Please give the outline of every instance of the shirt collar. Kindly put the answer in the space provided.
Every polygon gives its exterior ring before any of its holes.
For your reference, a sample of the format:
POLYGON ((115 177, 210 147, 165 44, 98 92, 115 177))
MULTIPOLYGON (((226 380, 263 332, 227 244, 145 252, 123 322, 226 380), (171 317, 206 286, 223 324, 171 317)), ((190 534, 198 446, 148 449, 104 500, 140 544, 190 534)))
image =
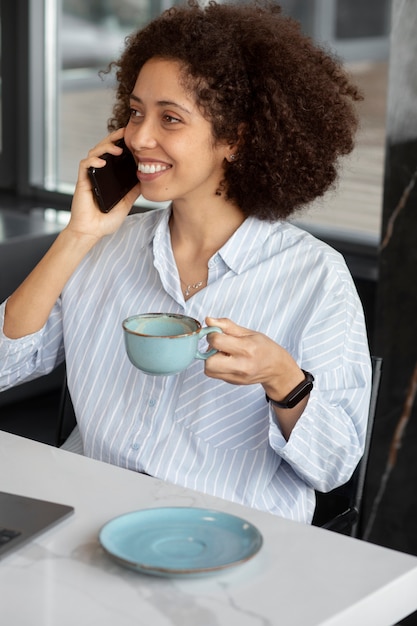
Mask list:
MULTIPOLYGON (((266 241, 273 233, 282 228, 281 222, 276 222, 272 223, 258 219, 254 217, 248 217, 222 247, 213 257, 218 255, 229 268, 238 275, 257 263, 259 255, 263 248, 266 241)), ((169 220, 171 212, 171 206, 158 212, 154 223, 154 227, 150 232, 150 239, 163 240, 167 241, 170 240, 169 229, 169 220)))
POLYGON ((259 261, 259 256, 262 252, 265 243, 274 231, 281 228, 281 222, 272 223, 252 217, 248 217, 218 252, 218 253, 231 270, 238 274, 248 269, 259 261))

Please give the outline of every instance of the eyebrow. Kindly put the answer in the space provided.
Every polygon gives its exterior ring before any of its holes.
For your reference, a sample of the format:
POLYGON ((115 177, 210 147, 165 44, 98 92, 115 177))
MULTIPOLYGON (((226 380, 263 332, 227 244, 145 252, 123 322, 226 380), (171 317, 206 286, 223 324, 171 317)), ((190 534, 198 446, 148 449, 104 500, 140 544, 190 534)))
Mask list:
MULTIPOLYGON (((158 107, 159 106, 173 106, 178 108, 182 110, 188 114, 191 115, 191 111, 176 102, 167 100, 162 100, 157 102, 158 107)), ((130 99, 135 101, 141 104, 143 104, 143 103, 142 99, 132 93, 130 96, 130 99)))

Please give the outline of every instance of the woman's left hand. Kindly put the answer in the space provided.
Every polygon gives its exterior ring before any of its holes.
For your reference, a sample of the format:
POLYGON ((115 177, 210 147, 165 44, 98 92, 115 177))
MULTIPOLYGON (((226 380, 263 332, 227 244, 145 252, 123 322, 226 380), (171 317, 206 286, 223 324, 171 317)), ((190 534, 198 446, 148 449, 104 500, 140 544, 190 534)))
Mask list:
MULTIPOLYGON (((304 374, 290 354, 284 348, 262 333, 247 329, 238 325, 226 318, 217 319, 208 317, 206 321, 208 326, 218 326, 223 333, 211 333, 207 337, 210 347, 219 351, 205 361, 205 374, 210 377, 223 380, 229 383, 238 385, 261 384, 269 397, 281 402, 298 384, 304 380, 304 374)), ((294 409, 277 409, 276 413, 281 426, 285 426, 284 431, 288 438, 294 424, 304 409, 307 399, 294 409)))

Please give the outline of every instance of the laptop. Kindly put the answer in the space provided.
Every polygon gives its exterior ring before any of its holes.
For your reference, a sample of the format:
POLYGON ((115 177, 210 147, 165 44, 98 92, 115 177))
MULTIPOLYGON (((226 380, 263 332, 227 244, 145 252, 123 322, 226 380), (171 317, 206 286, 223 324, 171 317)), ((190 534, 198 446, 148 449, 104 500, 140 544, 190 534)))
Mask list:
POLYGON ((0 558, 31 540, 66 518, 74 512, 74 508, 70 506, 0 491, 0 558))

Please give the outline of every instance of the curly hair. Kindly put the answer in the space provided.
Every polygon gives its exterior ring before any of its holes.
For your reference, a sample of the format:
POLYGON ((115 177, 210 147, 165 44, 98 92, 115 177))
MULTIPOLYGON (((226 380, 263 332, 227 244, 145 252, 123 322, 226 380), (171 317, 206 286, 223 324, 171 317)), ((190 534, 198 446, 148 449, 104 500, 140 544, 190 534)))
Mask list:
POLYGON ((201 111, 211 123, 214 140, 221 140, 238 146, 236 161, 226 163, 222 186, 228 198, 239 206, 245 215, 271 221, 285 218, 324 193, 336 181, 339 158, 352 150, 358 122, 354 102, 362 98, 337 59, 302 33, 297 22, 283 15, 279 6, 269 1, 255 1, 248 5, 209 3, 202 7, 197 0, 190 0, 187 6, 168 9, 142 29, 126 39, 126 48, 120 59, 109 66, 109 70, 115 66, 118 84, 113 116, 108 123, 109 131, 125 126, 130 116, 129 99, 142 66, 154 56, 180 62, 185 87, 192 92, 201 111))

